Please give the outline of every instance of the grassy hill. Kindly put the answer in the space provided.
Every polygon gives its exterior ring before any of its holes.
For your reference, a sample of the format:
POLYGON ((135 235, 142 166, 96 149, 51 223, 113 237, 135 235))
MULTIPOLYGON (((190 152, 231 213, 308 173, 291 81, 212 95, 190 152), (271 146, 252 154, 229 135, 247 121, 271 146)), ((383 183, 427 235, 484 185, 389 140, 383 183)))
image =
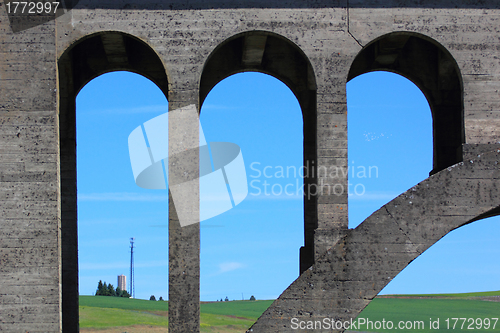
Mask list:
POLYGON ((221 302, 217 302, 203 303, 200 305, 201 313, 205 313, 219 315, 228 315, 238 317, 242 317, 256 320, 271 304, 274 301, 270 300, 266 300, 262 301, 241 301, 221 302))
MULTIPOLYGON (((425 324, 425 329, 398 330, 404 332, 500 332, 500 321, 493 330, 493 319, 489 329, 477 329, 475 321, 472 329, 460 329, 461 321, 454 330, 446 327, 446 318, 500 318, 500 291, 482 293, 421 295, 387 295, 378 297, 369 304, 359 317, 374 322, 383 320, 392 322, 396 325, 401 321, 413 323, 419 321, 425 324), (429 330, 429 319, 435 321, 439 319, 440 329, 429 330)), ((152 301, 111 297, 95 296, 80 296, 80 326, 82 332, 120 333, 125 332, 167 332, 168 322, 168 302, 152 301)), ((230 333, 245 332, 270 305, 273 301, 240 301, 201 303, 201 331, 208 333, 230 333)), ((394 330, 370 328, 365 326, 360 329, 347 332, 394 332, 394 330)))
MULTIPOLYGON (((361 313, 358 318, 363 318, 372 322, 385 320, 393 322, 395 327, 400 321, 409 322, 413 325, 417 322, 424 322, 424 329, 398 330, 408 332, 500 332, 500 296, 500 291, 493 292, 452 294, 414 295, 392 295, 380 296, 373 300, 361 313), (477 329, 475 320, 472 326, 468 318, 482 318, 476 324, 480 324, 486 318, 499 318, 495 328, 493 329, 494 320, 490 320, 490 329, 477 329), (439 319, 439 329, 430 329, 430 319, 434 322, 439 319), (451 318, 467 318, 466 322, 462 328, 462 320, 455 321, 451 318), (450 318, 448 329, 446 319, 450 318), (452 326, 456 322, 454 330, 452 326)), ((345 331, 348 332, 377 332, 381 333, 392 332, 396 330, 369 328, 365 325, 361 327, 357 327, 357 331, 345 331)))
MULTIPOLYGON (((82 332, 103 332, 101 329, 117 327, 136 327, 126 330, 131 332, 135 329, 139 332, 145 329, 157 332, 165 332, 168 325, 168 302, 155 301, 99 296, 80 296, 80 326, 82 332)), ((230 333, 243 332, 254 323, 257 319, 270 305, 273 301, 234 301, 230 302, 201 303, 201 332, 219 332, 230 333)))
POLYGON ((406 298, 410 297, 415 298, 415 297, 436 298, 460 298, 464 299, 476 297, 491 297, 500 296, 500 291, 489 291, 487 292, 464 293, 452 294, 422 294, 400 295, 382 295, 377 297, 382 298, 399 298, 403 297, 406 298))
POLYGON ((137 299, 121 298, 117 297, 99 296, 79 296, 79 303, 80 307, 112 308, 127 310, 131 310, 160 311, 168 311, 168 302, 160 301, 152 301, 137 299))

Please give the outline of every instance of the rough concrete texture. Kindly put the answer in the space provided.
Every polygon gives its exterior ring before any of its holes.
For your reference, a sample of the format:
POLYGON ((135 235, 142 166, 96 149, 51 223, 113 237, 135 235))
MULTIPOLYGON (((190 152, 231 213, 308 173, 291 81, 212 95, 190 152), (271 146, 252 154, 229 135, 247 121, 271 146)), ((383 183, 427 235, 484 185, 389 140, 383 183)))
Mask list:
MULTIPOLYGON (((408 263, 451 230, 462 225, 498 213, 498 144, 500 140, 500 39, 500 4, 495 0, 476 1, 440 0, 427 2, 404 0, 357 0, 219 1, 79 0, 71 11, 26 27, 12 26, 16 18, 7 16, 5 2, 0 2, 0 268, 0 330, 10 332, 78 332, 78 297, 75 141, 75 96, 89 80, 112 70, 129 70, 144 75, 156 83, 168 98, 170 111, 193 104, 199 107, 212 87, 230 74, 250 70, 271 74, 286 83, 298 98, 304 117, 304 164, 318 168, 347 167, 347 126, 346 81, 371 70, 390 70, 406 76, 420 87, 430 102, 434 124, 434 168, 431 177, 381 208, 354 230, 347 229, 347 191, 339 195, 327 192, 333 185, 347 186, 347 179, 314 175, 304 180, 306 184, 321 184, 323 191, 304 200, 304 246, 301 250, 301 275, 253 326, 253 332, 291 332, 290 318, 317 319, 329 318, 353 319, 369 302, 408 263)), ((199 226, 179 228, 175 208, 170 200, 170 332, 197 332, 199 320, 199 226)))

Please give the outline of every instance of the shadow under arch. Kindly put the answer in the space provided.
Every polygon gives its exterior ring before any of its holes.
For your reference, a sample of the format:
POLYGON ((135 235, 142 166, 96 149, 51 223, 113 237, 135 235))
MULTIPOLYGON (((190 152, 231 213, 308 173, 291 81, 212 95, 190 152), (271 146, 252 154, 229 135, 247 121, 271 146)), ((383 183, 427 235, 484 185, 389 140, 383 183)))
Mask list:
POLYGON ((462 79, 459 67, 452 55, 440 44, 427 36, 415 33, 405 32, 394 32, 382 36, 373 41, 362 49, 353 62, 348 75, 347 81, 367 72, 382 70, 402 75, 418 86, 427 98, 430 106, 433 119, 433 138, 434 142, 433 163, 433 170, 429 173, 433 174, 462 161, 462 144, 465 143, 463 108, 463 88, 462 79))
MULTIPOLYGON (((200 105, 203 103, 208 94, 215 85, 224 79, 234 74, 247 71, 261 72, 273 76, 288 86, 296 97, 302 109, 304 145, 303 151, 304 165, 309 167, 317 165, 316 141, 316 80, 313 68, 306 54, 294 43, 288 39, 278 34, 266 31, 247 31, 230 37, 215 48, 206 61, 200 80, 200 105)), ((300 274, 314 264, 314 232, 317 227, 317 211, 316 196, 311 196, 304 193, 304 246, 300 250, 300 274)), ((304 177, 304 192, 309 188, 308 184, 315 184, 316 180, 311 177, 304 177)))
POLYGON ((116 71, 129 71, 142 75, 155 83, 168 99, 168 81, 165 67, 157 53, 148 44, 136 37, 122 32, 114 31, 104 31, 86 36, 73 43, 58 59, 59 97, 59 130, 61 205, 60 209, 61 227, 62 293, 62 322, 64 332, 77 332, 79 328, 78 287, 78 247, 77 224, 77 192, 76 153, 76 97, 79 91, 91 80, 105 73, 116 71))

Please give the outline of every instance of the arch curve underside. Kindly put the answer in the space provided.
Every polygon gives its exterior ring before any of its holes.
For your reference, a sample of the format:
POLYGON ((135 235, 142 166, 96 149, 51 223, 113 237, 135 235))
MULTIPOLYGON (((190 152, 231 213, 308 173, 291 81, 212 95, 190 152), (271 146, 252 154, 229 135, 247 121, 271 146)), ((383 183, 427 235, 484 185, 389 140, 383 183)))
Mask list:
POLYGON ((345 321, 354 320, 358 315, 388 283, 412 261, 449 232, 464 225, 484 218, 500 215, 500 170, 497 165, 500 158, 500 145, 464 145, 464 161, 449 167, 435 174, 408 190, 379 209, 356 228, 351 230, 329 250, 316 260, 315 264, 292 283, 259 319, 248 332, 278 331, 280 327, 289 326, 292 318, 307 321, 328 318, 345 321))

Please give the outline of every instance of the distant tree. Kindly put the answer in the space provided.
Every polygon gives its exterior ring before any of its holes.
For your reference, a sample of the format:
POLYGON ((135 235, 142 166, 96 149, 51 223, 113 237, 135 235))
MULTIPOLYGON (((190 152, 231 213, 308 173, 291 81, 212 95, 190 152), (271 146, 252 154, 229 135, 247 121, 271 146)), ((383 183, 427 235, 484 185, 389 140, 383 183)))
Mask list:
POLYGON ((156 299, 154 295, 151 295, 150 297, 150 301, 156 301, 156 299))
POLYGON ((256 299, 253 295, 250 297, 250 301, 255 301, 256 299))
POLYGON ((116 292, 114 287, 110 282, 107 286, 107 289, 106 296, 116 296, 116 292))
POLYGON ((163 296, 160 296, 159 301, 164 301, 162 297, 163 296))
POLYGON ((223 300, 221 297, 220 301, 222 302, 223 300))
POLYGON ((114 286, 110 283, 109 285, 108 283, 108 289, 107 287, 108 291, 107 296, 116 296, 116 292, 114 286))
POLYGON ((101 295, 104 296, 109 296, 108 293, 108 286, 106 282, 104 282, 103 285, 101 295))
POLYGON ((225 300, 226 302, 229 301, 228 297, 226 296, 225 300))
POLYGON ((109 292, 107 283, 105 281, 103 284, 102 295, 105 296, 109 296, 109 292))
POLYGON ((98 284, 97 290, 95 294, 97 296, 110 296, 121 297, 125 297, 129 298, 131 296, 130 295, 127 291, 123 290, 122 290, 118 287, 117 286, 116 291, 114 287, 111 283, 109 284, 108 285, 105 281, 104 284, 101 279, 98 284))
POLYGON ((103 295, 103 283, 101 279, 98 283, 97 291, 96 291, 95 295, 98 296, 103 295))

